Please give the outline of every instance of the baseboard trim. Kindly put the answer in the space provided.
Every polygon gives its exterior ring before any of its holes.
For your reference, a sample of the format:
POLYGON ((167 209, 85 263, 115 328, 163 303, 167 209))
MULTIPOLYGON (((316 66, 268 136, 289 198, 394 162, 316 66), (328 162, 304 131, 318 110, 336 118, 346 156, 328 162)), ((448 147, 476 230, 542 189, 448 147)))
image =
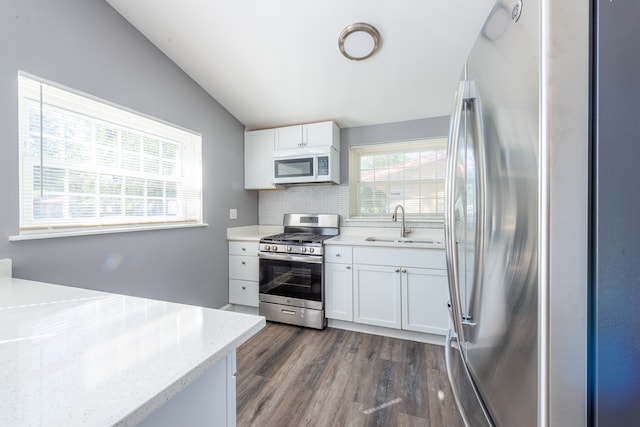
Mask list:
POLYGON ((393 329, 376 326, 362 324, 344 321, 332 319, 328 319, 328 327, 378 335, 407 340, 426 343, 443 346, 445 345, 445 337, 440 335, 393 329))

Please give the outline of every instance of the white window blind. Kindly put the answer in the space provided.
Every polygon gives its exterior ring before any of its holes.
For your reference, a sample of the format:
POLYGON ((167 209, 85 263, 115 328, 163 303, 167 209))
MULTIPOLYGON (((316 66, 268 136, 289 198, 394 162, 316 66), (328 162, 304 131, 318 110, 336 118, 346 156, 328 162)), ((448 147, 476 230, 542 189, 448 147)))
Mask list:
POLYGON ((19 86, 20 222, 20 233, 54 233, 63 231, 101 229, 108 227, 137 227, 153 225, 202 224, 201 136, 171 125, 33 77, 21 72, 18 76, 19 86))
POLYGON ((392 214, 396 205, 400 204, 404 206, 407 216, 417 220, 442 220, 444 213, 444 182, 446 162, 446 138, 434 138, 416 141, 399 142, 350 147, 349 158, 350 186, 350 218, 385 218, 392 214))

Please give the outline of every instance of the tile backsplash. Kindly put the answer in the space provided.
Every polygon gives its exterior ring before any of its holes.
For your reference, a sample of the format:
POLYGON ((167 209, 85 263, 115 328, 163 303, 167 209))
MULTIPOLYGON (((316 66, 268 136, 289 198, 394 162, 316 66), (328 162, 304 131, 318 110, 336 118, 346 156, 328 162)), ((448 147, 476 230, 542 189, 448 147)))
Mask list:
MULTIPOLYGON (((328 213, 340 215, 340 227, 398 227, 398 224, 392 222, 390 214, 388 221, 354 221, 348 220, 349 214, 349 185, 311 185, 309 186, 295 186, 289 187, 285 190, 267 190, 259 192, 259 225, 282 225, 283 215, 287 213, 328 213)), ((442 228, 443 224, 439 222, 418 222, 408 221, 411 227, 420 228, 442 228)))

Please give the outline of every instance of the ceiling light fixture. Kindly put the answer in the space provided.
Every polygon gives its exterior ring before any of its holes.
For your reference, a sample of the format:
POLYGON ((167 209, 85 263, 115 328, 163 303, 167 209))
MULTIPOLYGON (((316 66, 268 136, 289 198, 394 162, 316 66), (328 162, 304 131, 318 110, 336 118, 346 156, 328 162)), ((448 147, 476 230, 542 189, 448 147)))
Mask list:
POLYGON ((369 24, 363 23, 355 23, 346 27, 341 33, 338 40, 340 52, 348 59, 358 61, 366 59, 373 55, 378 50, 380 43, 380 35, 376 28, 369 24))

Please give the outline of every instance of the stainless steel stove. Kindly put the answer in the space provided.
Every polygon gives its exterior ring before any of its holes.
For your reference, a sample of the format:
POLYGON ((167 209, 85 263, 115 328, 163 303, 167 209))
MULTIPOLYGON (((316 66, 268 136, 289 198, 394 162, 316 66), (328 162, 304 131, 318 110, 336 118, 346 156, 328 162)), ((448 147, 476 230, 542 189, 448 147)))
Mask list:
POLYGON ((272 321, 322 329, 327 325, 324 315, 324 240, 339 234, 339 215, 327 214, 285 214, 283 222, 284 226, 284 233, 265 237, 260 240, 259 253, 259 313, 272 321))

